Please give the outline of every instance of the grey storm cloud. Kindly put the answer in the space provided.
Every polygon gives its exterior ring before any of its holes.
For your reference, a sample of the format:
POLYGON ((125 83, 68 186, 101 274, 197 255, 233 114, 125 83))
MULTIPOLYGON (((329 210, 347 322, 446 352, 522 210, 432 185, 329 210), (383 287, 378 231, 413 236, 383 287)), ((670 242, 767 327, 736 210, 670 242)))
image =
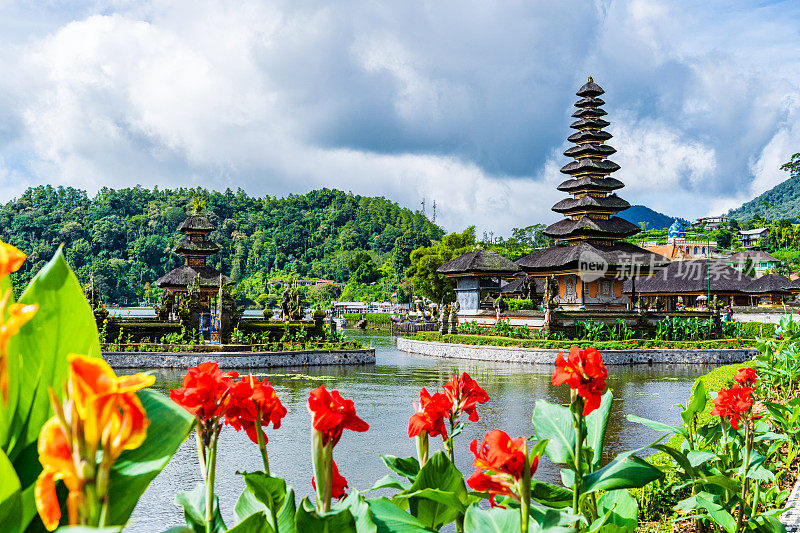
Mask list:
POLYGON ((795 2, 745 3, 656 1, 380 2, 200 2, 152 0, 148 2, 20 3, 0 2, 0 43, 7 52, 0 59, 0 201, 17 195, 29 186, 47 182, 96 189, 134 185, 240 187, 252 194, 281 195, 326 186, 387 197, 416 209, 423 197, 439 206, 438 221, 453 232, 473 223, 480 229, 508 235, 510 228, 557 218, 548 208, 555 202, 575 91, 590 73, 607 91, 606 99, 625 198, 677 216, 690 217, 725 211, 787 178, 777 167, 798 149, 800 130, 800 8, 795 2))

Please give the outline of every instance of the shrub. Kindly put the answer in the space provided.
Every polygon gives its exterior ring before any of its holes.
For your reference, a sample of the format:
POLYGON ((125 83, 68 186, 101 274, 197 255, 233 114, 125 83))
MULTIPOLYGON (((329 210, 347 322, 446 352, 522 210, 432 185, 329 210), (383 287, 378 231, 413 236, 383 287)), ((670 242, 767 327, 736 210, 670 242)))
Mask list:
POLYGON ((524 310, 534 310, 538 308, 531 299, 508 299, 506 301, 508 305, 508 309, 511 311, 524 310))

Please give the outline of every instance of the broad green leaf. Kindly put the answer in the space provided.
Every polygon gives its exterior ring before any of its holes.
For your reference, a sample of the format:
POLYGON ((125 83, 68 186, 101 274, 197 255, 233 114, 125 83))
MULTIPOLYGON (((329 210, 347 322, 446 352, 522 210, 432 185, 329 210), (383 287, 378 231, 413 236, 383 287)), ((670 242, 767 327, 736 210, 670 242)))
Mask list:
POLYGON ((515 532, 520 530, 520 513, 519 509, 503 509, 499 508, 485 509, 481 509, 477 504, 473 504, 467 510, 464 522, 464 533, 498 533, 515 532))
POLYGON ((406 478, 413 483, 420 469, 419 461, 414 457, 404 458, 400 458, 389 455, 381 455, 381 458, 389 469, 406 478))
POLYGON ((431 532, 425 525, 412 515, 397 506, 385 497, 380 498, 365 500, 368 506, 372 515, 372 519, 375 524, 377 529, 377 533, 412 533, 431 532))
POLYGON ((707 404, 708 396, 703 383, 701 380, 697 380, 693 387, 689 403, 686 408, 681 414, 682 419, 686 425, 690 423, 694 415, 698 415, 703 412, 707 404))
POLYGON ((699 465, 717 458, 717 456, 714 452, 699 450, 693 450, 688 452, 687 458, 692 467, 696 467, 699 465))
MULTIPOLYGON (((16 409, 21 382, 21 355, 18 351, 6 354, 6 372, 9 377, 8 384, 8 394, 7 401, 4 405, 0 402, 0 449, 5 450, 9 449, 13 435, 10 434, 13 419, 16 409)), ((12 286, 10 276, 0 277, 0 298, 4 297, 7 291, 11 291, 9 298, 9 304, 14 302, 14 295, 12 286)), ((0 317, 4 319, 7 317, 0 317)))
POLYGON ((627 490, 615 490, 604 493, 597 501, 598 513, 604 514, 610 511, 610 515, 608 523, 618 526, 628 533, 634 533, 638 525, 638 505, 635 499, 631 496, 627 490))
POLYGON ((234 509, 237 520, 244 520, 251 514, 264 511, 271 525, 271 528, 279 533, 290 533, 294 531, 295 508, 294 493, 292 489, 287 487, 284 479, 268 476, 263 472, 244 473, 247 489, 239 497, 234 509), (278 523, 273 525, 273 514, 278 523))
POLYGON ((368 506, 363 496, 357 490, 353 490, 348 496, 333 506, 333 510, 342 509, 348 509, 355 520, 356 526, 358 533, 376 533, 377 529, 368 506))
POLYGON ((269 522, 266 514, 263 510, 253 514, 252 514, 232 528, 227 530, 227 533, 275 533, 269 522))
POLYGON ((570 465, 574 464, 575 432, 572 415, 569 408, 553 404, 544 400, 537 400, 532 419, 535 435, 538 440, 549 440, 545 451, 553 462, 570 465))
MULTIPOLYGON (((192 529, 195 533, 205 533, 205 514, 206 488, 203 483, 199 483, 190 491, 182 491, 177 493, 175 499, 176 504, 184 509, 184 516, 187 526, 192 529)), ((226 528, 220 513, 218 497, 215 494, 213 508, 214 517, 213 532, 225 532, 226 528)))
POLYGON ((579 516, 573 515, 570 511, 541 508, 532 505, 529 509, 530 516, 529 523, 529 533, 572 533, 576 531, 571 525, 580 520, 579 516))
POLYGON ((587 428, 586 443, 594 452, 592 464, 593 469, 597 469, 601 463, 603 446, 606 433, 608 418, 613 398, 613 393, 609 390, 603 394, 600 406, 589 414, 585 419, 587 428))
POLYGON ((657 431, 671 433, 677 433, 683 435, 689 435, 683 427, 674 427, 660 422, 647 419, 634 415, 629 414, 625 417, 632 422, 639 423, 657 431))
POLYGON ((570 506, 572 502, 572 491, 560 486, 536 480, 531 480, 531 498, 538 503, 551 507, 558 508, 564 508, 570 506))
POLYGON ((720 505, 705 497, 704 493, 700 493, 696 499, 697 503, 707 511, 710 517, 728 533, 734 533, 736 529, 736 523, 734 518, 720 505))
POLYGON ((410 513, 432 529, 439 529, 444 525, 454 521, 457 517, 463 513, 463 507, 468 497, 462 474, 442 451, 438 451, 429 459, 421 469, 412 485, 409 489, 398 494, 395 498, 408 497, 410 513), (461 503, 461 507, 454 507, 450 504, 455 500, 443 500, 441 493, 451 492, 454 499, 461 503), (435 493, 431 491, 424 491, 431 488, 435 493))
POLYGON ((266 506, 257 499, 249 490, 245 489, 240 495, 234 507, 234 516, 238 524, 250 516, 263 511, 268 511, 266 506))
POLYGON ((306 496, 299 504, 295 518, 295 527, 298 532, 307 533, 356 533, 356 527, 354 519, 349 509, 341 509, 320 515, 306 496))
POLYGON ((467 509, 464 503, 455 492, 445 491, 432 488, 425 488, 420 490, 409 492, 405 492, 396 496, 398 499, 403 498, 424 498, 455 509, 462 513, 467 509))
POLYGON ((581 491, 587 493, 602 490, 607 491, 619 489, 636 488, 642 487, 663 476, 662 471, 638 457, 632 455, 634 451, 622 453, 606 466, 595 472, 585 475, 581 487, 581 491))
POLYGON ((0 449, 0 531, 11 533, 19 531, 22 515, 21 485, 12 464, 4 452, 0 449))
POLYGON ((389 489, 406 490, 410 488, 410 485, 402 482, 390 475, 387 475, 377 481, 368 491, 383 489, 389 489))
POLYGON ((108 521, 113 524, 126 524, 138 501, 151 482, 167 464, 188 435, 193 423, 193 418, 184 410, 172 402, 163 394, 154 390, 144 389, 137 393, 146 411, 150 424, 147 433, 147 438, 139 448, 123 452, 114 464, 111 472, 109 492, 109 510, 108 521))

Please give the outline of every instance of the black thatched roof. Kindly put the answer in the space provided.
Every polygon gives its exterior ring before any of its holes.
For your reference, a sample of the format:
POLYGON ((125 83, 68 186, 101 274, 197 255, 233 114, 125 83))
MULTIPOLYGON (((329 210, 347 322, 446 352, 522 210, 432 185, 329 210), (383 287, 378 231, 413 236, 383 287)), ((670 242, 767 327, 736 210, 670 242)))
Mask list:
POLYGON ((546 280, 543 278, 530 278, 526 277, 518 278, 510 281, 501 287, 501 293, 506 294, 521 294, 523 295, 527 293, 525 289, 526 284, 529 286, 533 295, 540 295, 544 294, 546 280))
POLYGON ((579 108, 588 107, 599 107, 605 104, 605 101, 600 98, 594 97, 585 97, 575 102, 574 106, 579 108))
MULTIPOLYGON (((611 134, 602 130, 598 131, 590 130, 582 130, 571 135, 566 139, 571 142, 578 143, 594 142, 599 143, 612 138, 611 134)), ((581 111, 589 111, 587 109, 581 111)))
POLYGON ((606 111, 600 108, 595 108, 587 107, 585 108, 579 109, 570 116, 580 119, 585 118, 596 118, 607 115, 606 111))
MULTIPOLYGON (((159 287, 186 287, 193 282, 195 276, 200 275, 199 283, 201 287, 219 287, 220 273, 219 271, 209 266, 190 266, 184 265, 174 269, 155 281, 155 285, 159 287)), ((223 283, 227 285, 233 283, 229 276, 222 275, 223 283)))
POLYGON ((586 207, 599 208, 607 210, 621 211, 630 207, 629 203, 615 194, 604 197, 597 197, 586 195, 579 198, 567 198, 556 203, 551 210, 561 213, 565 213, 575 211, 579 211, 586 207))
POLYGON ((588 78, 588 82, 581 87, 576 94, 581 97, 596 97, 601 95, 605 92, 598 84, 594 83, 593 79, 591 76, 588 78))
POLYGON ((607 174, 619 170, 621 166, 610 160, 595 160, 586 158, 570 162, 560 169, 560 171, 565 174, 574 174, 590 172, 594 174, 607 174))
POLYGON ((604 158, 616 152, 616 149, 610 146, 603 144, 598 145, 592 144, 583 144, 581 145, 572 146, 563 152, 564 156, 572 157, 591 156, 604 158))
POLYGON ((745 288, 745 292, 757 294, 772 293, 781 293, 788 294, 790 289, 796 288, 794 283, 785 276, 778 274, 767 274, 754 280, 745 288))
POLYGON ((437 269, 437 272, 446 275, 474 273, 481 274, 497 274, 506 275, 515 273, 519 271, 519 267, 513 262, 495 252, 487 250, 479 250, 468 252, 447 262, 437 269))
POLYGON ((607 245, 601 245, 588 242, 582 242, 572 246, 555 246, 535 252, 518 260, 517 264, 524 271, 532 274, 554 271, 570 271, 579 269, 579 261, 588 259, 594 261, 598 258, 606 262, 609 270, 613 272, 628 268, 638 268, 640 272, 645 273, 659 269, 670 262, 667 258, 626 242, 619 242, 607 245))
POLYGON ((179 226, 178 231, 184 232, 189 231, 194 231, 211 232, 216 228, 205 217, 193 215, 186 218, 186 220, 179 226))
POLYGON ((731 254, 725 258, 729 262, 737 263, 740 262, 745 262, 747 257, 749 256, 753 262, 776 262, 780 263, 780 260, 766 252, 758 250, 753 250, 749 251, 744 251, 731 254))
POLYGON ((585 177, 569 179, 561 183, 557 188, 558 190, 572 193, 578 190, 586 188, 599 189, 611 191, 624 187, 624 184, 618 179, 611 177, 603 177, 585 176, 585 177))
MULTIPOLYGON (((745 289, 754 280, 719 260, 693 260, 691 261, 677 261, 673 262, 652 277, 638 277, 635 281, 636 293, 657 294, 671 293, 702 294, 708 291, 709 279, 711 286, 711 292, 722 293, 744 293, 745 289)), ((624 292, 630 294, 632 290, 631 280, 627 280, 624 286, 624 292)))
POLYGON ((613 216, 607 219, 599 219, 585 216, 577 220, 566 218, 549 226, 542 232, 547 236, 557 239, 562 239, 579 237, 592 238, 613 238, 620 239, 634 235, 641 231, 640 227, 620 217, 613 216))
POLYGON ((218 252, 220 248, 214 241, 192 241, 187 239, 178 244, 173 251, 179 254, 213 254, 218 252))
POLYGON ((605 127, 610 125, 610 122, 600 118, 596 117, 588 117, 576 121, 571 124, 570 128, 579 130, 584 129, 601 129, 605 127))

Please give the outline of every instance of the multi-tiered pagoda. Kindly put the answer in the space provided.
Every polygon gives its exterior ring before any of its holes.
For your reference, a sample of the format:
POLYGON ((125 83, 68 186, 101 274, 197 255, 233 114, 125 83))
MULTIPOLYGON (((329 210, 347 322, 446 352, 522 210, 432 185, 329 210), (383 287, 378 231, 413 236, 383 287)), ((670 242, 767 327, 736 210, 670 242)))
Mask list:
POLYGON ((201 293, 205 293, 206 298, 217 294, 221 282, 225 284, 230 284, 231 280, 212 267, 207 264, 208 258, 220 251, 219 245, 208 239, 208 235, 216 228, 205 217, 193 215, 188 217, 177 229, 187 237, 172 250, 184 258, 184 264, 174 269, 155 281, 155 285, 169 292, 186 292, 197 277, 201 293))
POLYGON ((569 126, 578 131, 567 138, 575 145, 566 150, 563 154, 574 159, 560 170, 570 177, 559 185, 558 189, 572 195, 553 206, 553 210, 564 215, 564 219, 547 227, 544 233, 555 240, 557 245, 531 254, 517 261, 519 267, 533 277, 554 277, 558 283, 558 291, 552 299, 564 309, 626 309, 629 305, 629 298, 623 294, 623 280, 633 275, 650 275, 668 263, 668 259, 621 240, 639 233, 639 227, 615 215, 631 205, 614 192, 625 185, 610 175, 621 167, 606 158, 617 151, 605 143, 613 136, 602 129, 611 124, 603 118, 607 113, 601 107, 605 103, 600 97, 605 91, 590 78, 576 94, 581 98, 574 104, 577 109, 572 116, 578 119, 569 126))

